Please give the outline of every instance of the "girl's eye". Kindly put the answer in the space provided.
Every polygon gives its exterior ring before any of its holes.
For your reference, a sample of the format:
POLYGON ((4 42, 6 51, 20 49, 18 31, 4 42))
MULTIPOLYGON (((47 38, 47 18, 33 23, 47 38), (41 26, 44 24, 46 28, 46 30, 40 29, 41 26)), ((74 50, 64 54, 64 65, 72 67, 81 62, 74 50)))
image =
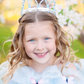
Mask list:
POLYGON ((30 41, 29 39, 29 42, 33 42, 34 40, 35 39, 31 39, 30 41))
POLYGON ((45 40, 49 40, 49 38, 45 38, 45 40))

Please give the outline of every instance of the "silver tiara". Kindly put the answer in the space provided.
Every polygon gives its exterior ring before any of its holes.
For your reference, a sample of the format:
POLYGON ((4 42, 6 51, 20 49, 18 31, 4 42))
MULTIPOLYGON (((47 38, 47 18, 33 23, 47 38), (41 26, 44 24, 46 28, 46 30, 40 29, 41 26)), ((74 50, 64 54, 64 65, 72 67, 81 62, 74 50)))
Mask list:
POLYGON ((39 11, 50 12, 54 14, 56 13, 55 7, 56 3, 54 0, 50 0, 48 3, 48 0, 41 0, 38 4, 38 2, 39 1, 35 0, 36 4, 36 6, 34 7, 31 6, 32 2, 32 0, 27 0, 28 4, 28 8, 26 9, 24 9, 25 0, 22 0, 22 6, 21 11, 21 15, 25 14, 27 12, 32 12, 39 11), (45 2, 46 7, 43 7, 41 6, 43 1, 45 2), (50 7, 50 6, 52 3, 53 5, 50 7))

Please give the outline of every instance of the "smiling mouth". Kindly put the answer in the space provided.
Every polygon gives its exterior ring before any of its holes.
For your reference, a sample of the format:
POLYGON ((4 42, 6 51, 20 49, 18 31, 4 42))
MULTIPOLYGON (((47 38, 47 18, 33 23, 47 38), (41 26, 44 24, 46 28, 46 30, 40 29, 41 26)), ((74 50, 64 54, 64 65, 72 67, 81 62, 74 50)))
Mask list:
POLYGON ((44 53, 35 53, 36 56, 40 58, 41 58, 46 56, 48 52, 44 53))

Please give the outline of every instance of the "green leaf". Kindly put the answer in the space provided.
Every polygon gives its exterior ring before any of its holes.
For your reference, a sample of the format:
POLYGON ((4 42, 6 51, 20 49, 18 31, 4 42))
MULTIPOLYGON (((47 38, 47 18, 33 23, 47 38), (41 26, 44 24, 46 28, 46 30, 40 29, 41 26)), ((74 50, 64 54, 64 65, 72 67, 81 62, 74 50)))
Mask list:
POLYGON ((67 19, 66 22, 68 23, 70 19, 67 19))
POLYGON ((50 8, 53 10, 55 8, 50 8))
POLYGON ((73 4, 73 7, 76 7, 77 5, 78 4, 73 4))
POLYGON ((58 13, 61 14, 63 15, 63 9, 58 13))
POLYGON ((72 10, 72 6, 73 8, 72 4, 69 8, 69 11, 72 10))
POLYGON ((73 22, 70 23, 73 24, 73 22))

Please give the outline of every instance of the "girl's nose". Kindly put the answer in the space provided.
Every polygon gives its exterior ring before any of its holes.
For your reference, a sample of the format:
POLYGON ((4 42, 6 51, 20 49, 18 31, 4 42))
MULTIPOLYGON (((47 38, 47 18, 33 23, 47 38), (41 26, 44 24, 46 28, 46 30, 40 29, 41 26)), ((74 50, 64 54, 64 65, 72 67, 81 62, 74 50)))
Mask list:
POLYGON ((38 41, 40 42, 37 42, 36 49, 41 51, 42 50, 44 49, 44 43, 42 41, 38 41))

